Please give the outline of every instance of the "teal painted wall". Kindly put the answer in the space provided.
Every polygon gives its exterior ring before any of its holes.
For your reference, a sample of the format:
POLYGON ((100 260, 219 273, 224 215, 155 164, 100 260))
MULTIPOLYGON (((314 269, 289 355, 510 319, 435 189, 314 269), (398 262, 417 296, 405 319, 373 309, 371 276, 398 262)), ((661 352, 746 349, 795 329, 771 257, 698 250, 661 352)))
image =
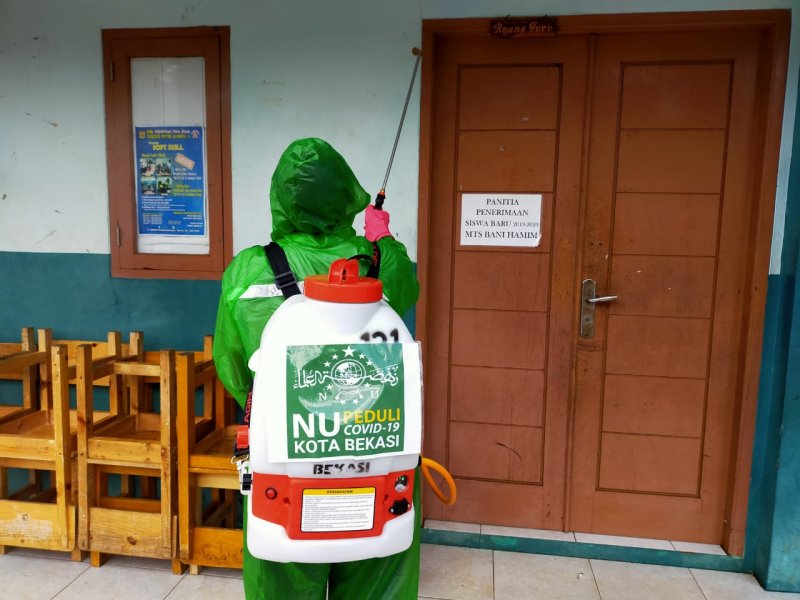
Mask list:
POLYGON ((800 151, 800 125, 796 121, 794 131, 794 150, 790 167, 788 194, 780 275, 770 275, 768 287, 761 375, 753 457, 753 462, 745 554, 745 564, 768 590, 800 592, 800 280, 797 276, 800 247, 800 151))
POLYGON ((164 349, 189 350, 201 349, 204 335, 213 333, 220 286, 219 281, 202 281, 110 278, 110 255, 91 254, 29 253, 0 252, 0 341, 19 340, 21 327, 52 328, 55 339, 104 339, 110 330, 143 332, 146 350, 164 349))
POLYGON ((779 443, 786 387, 787 358, 791 328, 794 293, 794 277, 774 275, 769 278, 767 298, 761 373, 753 455, 749 509, 746 536, 745 563, 749 570, 754 571, 761 582, 765 585, 770 564, 775 513, 776 486, 778 474, 779 443))
MULTIPOLYGON (((201 349, 204 335, 213 333, 220 290, 219 281, 202 281, 110 278, 110 255, 7 252, 0 253, 0 341, 18 341, 22 327, 51 328, 56 339, 104 339, 110 330, 143 332, 146 350, 164 349, 189 350, 201 349)), ((415 330, 415 314, 413 309, 403 317, 412 335, 415 330)))
POLYGON ((783 408, 783 416, 777 438, 778 454, 775 467, 777 472, 773 513, 773 529, 770 541, 770 560, 763 583, 768 590, 800 592, 800 278, 795 277, 792 324, 786 324, 791 331, 787 359, 787 372, 783 408))
POLYGON ((800 592, 800 278, 782 275, 770 277, 757 419, 745 555, 745 569, 753 571, 766 590, 800 592))

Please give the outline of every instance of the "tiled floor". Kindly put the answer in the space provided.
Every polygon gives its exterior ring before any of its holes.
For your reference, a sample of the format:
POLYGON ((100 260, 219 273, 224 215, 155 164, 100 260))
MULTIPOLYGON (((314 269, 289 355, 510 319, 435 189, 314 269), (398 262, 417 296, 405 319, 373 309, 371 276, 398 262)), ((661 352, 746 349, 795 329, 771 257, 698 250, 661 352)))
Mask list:
MULTIPOLYGON (((552 600, 565 599, 626 600, 754 600, 759 599, 800 600, 800 594, 767 593, 750 575, 689 569, 432 545, 423 545, 419 598, 442 600, 552 600)), ((240 571, 207 568, 198 575, 173 576, 166 561, 112 557, 102 568, 91 568, 88 563, 72 563, 65 554, 17 549, 0 557, 0 600, 205 600, 236 600, 244 598, 240 571)), ((570 536, 573 535, 483 527, 483 533, 541 536, 570 536)), ((449 528, 481 532, 480 525, 448 524, 449 528)), ((591 539, 595 543, 610 543, 613 539, 591 539)))

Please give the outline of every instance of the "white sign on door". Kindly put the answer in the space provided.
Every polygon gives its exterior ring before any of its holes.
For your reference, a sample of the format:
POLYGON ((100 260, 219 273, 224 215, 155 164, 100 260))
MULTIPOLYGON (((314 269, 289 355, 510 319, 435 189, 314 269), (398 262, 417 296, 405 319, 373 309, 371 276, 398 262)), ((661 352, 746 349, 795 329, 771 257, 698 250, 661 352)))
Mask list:
POLYGON ((541 241, 541 194, 471 193, 462 195, 460 245, 538 247, 541 241))

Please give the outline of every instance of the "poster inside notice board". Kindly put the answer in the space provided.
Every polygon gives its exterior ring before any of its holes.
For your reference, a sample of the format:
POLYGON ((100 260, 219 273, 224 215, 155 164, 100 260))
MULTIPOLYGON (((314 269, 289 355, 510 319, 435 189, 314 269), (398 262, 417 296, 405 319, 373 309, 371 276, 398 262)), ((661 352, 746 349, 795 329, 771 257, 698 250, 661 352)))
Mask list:
POLYGON ((207 220, 205 196, 203 127, 135 127, 135 156, 137 172, 137 211, 139 235, 157 235, 202 236, 206 235, 207 220))

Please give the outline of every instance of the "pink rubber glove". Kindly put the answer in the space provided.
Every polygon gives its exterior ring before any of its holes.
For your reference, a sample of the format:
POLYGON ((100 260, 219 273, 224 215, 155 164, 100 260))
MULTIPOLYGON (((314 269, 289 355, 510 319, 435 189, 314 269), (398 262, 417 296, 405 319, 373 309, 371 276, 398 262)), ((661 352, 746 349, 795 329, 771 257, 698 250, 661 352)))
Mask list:
POLYGON ((365 218, 365 236, 370 242, 375 242, 384 237, 391 236, 388 226, 389 226, 390 216, 387 211, 375 209, 373 205, 368 205, 366 209, 365 218))

